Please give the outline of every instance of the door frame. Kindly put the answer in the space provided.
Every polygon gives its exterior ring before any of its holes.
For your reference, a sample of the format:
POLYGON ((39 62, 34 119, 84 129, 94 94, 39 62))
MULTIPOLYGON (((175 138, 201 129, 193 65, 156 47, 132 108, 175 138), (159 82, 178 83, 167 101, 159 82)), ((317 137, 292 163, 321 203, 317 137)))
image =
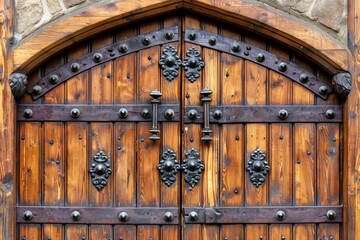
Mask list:
MULTIPOLYGON (((186 9, 200 13, 205 12, 210 16, 225 21, 275 39, 284 44, 299 50, 306 56, 313 60, 333 74, 343 71, 349 71, 355 80, 360 80, 360 53, 356 44, 360 41, 360 21, 356 20, 360 10, 360 2, 355 0, 348 0, 348 14, 349 46, 342 45, 339 41, 315 27, 308 24, 304 21, 272 8, 255 2, 250 3, 246 0, 240 0, 236 2, 229 0, 218 1, 206 0, 142 0, 134 2, 133 0, 119 0, 89 7, 64 16, 57 21, 41 28, 12 48, 14 20, 14 4, 12 0, 5 0, 0 5, 1 22, 0 35, 0 46, 2 50, 0 54, 0 91, 2 95, 0 102, 1 109, 0 128, 1 152, 0 167, 0 198, 1 202, 0 211, 3 221, 0 222, 0 230, 2 239, 15 239, 16 225, 16 166, 16 145, 15 134, 16 130, 15 103, 9 87, 9 75, 15 71, 23 71, 28 72, 53 55, 70 45, 110 28, 180 9, 186 9), (67 31, 56 31, 65 27, 67 31)), ((344 107, 344 144, 343 165, 344 173, 343 177, 344 223, 343 227, 344 239, 360 239, 360 232, 356 231, 360 226, 360 196, 360 186, 359 182, 360 168, 360 155, 356 151, 360 146, 360 126, 358 117, 360 113, 360 100, 359 96, 360 85, 354 80, 352 90, 344 107)))

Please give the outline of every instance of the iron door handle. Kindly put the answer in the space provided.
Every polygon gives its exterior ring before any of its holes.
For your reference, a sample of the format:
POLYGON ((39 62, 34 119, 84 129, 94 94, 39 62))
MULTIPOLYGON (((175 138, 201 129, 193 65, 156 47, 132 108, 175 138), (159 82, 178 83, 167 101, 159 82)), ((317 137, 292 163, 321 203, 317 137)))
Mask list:
POLYGON ((202 130, 203 135, 201 139, 203 141, 211 141, 212 139, 212 137, 208 134, 212 133, 212 130, 210 128, 210 115, 209 104, 211 101, 212 100, 210 96, 208 96, 212 94, 212 90, 211 90, 206 87, 205 88, 201 90, 202 97, 201 101, 203 102, 204 112, 204 126, 202 130))
POLYGON ((152 109, 152 127, 150 131, 151 135, 152 134, 149 138, 150 140, 155 141, 160 140, 160 137, 156 134, 160 133, 160 130, 158 128, 158 120, 157 115, 158 109, 158 105, 160 102, 159 98, 163 95, 162 94, 160 91, 156 90, 155 90, 151 92, 150 95, 153 99, 152 101, 151 99, 152 109))

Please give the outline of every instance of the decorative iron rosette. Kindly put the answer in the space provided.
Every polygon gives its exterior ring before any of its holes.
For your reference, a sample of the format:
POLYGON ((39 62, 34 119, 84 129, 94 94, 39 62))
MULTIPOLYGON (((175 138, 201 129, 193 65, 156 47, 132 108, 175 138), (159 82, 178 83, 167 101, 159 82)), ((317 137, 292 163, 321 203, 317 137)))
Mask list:
POLYGON ((176 175, 178 171, 180 168, 180 166, 176 158, 176 153, 171 149, 167 149, 163 154, 157 167, 160 173, 162 181, 169 187, 176 181, 176 175))
POLYGON ((261 185, 265 182, 265 178, 270 169, 270 168, 267 161, 266 160, 266 155, 258 148, 250 154, 250 160, 248 161, 247 168, 246 168, 249 173, 251 182, 257 187, 261 185))
POLYGON ((106 186, 108 177, 111 175, 112 171, 110 167, 110 160, 103 150, 99 150, 101 151, 96 154, 95 154, 93 158, 93 162, 89 170, 90 174, 93 179, 92 178, 92 183, 98 191, 100 191, 106 186))
POLYGON ((193 148, 192 147, 185 155, 186 158, 181 166, 185 174, 185 182, 189 184, 189 190, 191 190, 197 185, 201 178, 201 174, 205 168, 202 162, 199 157, 199 153, 193 148))
POLYGON ((170 81, 174 80, 178 75, 178 71, 180 66, 182 65, 182 61, 178 55, 177 49, 170 45, 163 49, 163 56, 162 54, 160 61, 159 59, 159 64, 160 64, 162 69, 163 69, 162 73, 165 78, 170 81))
POLYGON ((193 83, 194 82, 200 77, 200 70, 204 68, 205 64, 200 56, 200 52, 193 46, 193 47, 186 51, 186 56, 184 59, 183 64, 185 71, 185 75, 189 81, 193 83))

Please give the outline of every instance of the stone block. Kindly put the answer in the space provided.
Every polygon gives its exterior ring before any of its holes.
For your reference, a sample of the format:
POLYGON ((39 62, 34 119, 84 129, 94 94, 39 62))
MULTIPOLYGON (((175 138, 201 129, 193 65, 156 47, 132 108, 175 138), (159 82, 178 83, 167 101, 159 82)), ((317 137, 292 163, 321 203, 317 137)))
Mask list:
POLYGON ((42 18, 43 14, 43 7, 41 1, 42 0, 18 0, 17 3, 16 7, 17 23, 17 31, 23 35, 27 35, 28 34, 33 30, 35 25, 39 23, 42 18))
POLYGON ((46 0, 47 5, 49 10, 52 15, 56 15, 62 11, 61 4, 60 6, 59 0, 46 0))
POLYGON ((85 2, 87 0, 63 0, 64 4, 67 8, 70 8, 76 6, 85 2))
POLYGON ((340 29, 342 21, 345 16, 346 19, 346 14, 344 14, 344 9, 346 5, 346 0, 316 0, 316 1, 313 8, 311 12, 311 16, 318 20, 319 22, 328 27, 338 32, 340 29))
POLYGON ((308 10, 312 4, 314 0, 277 0, 280 5, 286 7, 288 7, 298 12, 303 13, 307 11, 309 11, 308 10))

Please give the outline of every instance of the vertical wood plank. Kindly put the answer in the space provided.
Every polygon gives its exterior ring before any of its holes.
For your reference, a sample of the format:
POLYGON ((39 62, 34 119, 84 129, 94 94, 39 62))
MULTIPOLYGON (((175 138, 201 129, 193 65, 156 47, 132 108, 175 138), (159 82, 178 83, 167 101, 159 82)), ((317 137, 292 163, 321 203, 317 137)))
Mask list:
MULTIPOLYGON (((182 80, 184 92, 183 99, 184 106, 197 105, 201 105, 201 98, 200 93, 202 86, 202 82, 203 72, 200 73, 200 78, 192 83, 185 78, 184 70, 182 70, 182 80)), ((184 146, 182 156, 185 160, 185 152, 189 151, 192 147, 198 151, 200 150, 201 126, 196 124, 184 124, 183 145, 184 146)), ((203 175, 201 179, 196 187, 190 190, 187 184, 183 184, 182 192, 183 192, 182 198, 184 207, 197 206, 197 207, 202 206, 203 202, 202 194, 203 190, 203 175)), ((195 239, 202 239, 202 229, 201 225, 194 224, 196 225, 185 225, 183 229, 183 238, 188 240, 195 239)), ((200 29, 200 21, 195 17, 190 14, 185 14, 183 22, 183 26, 186 26, 197 29, 200 29)), ((186 51, 193 46, 194 44, 184 43, 184 49, 182 49, 182 56, 186 56, 186 51)), ((195 47, 197 50, 201 50, 201 47, 194 45, 195 47)), ((200 159, 204 161, 203 157, 204 156, 200 155, 200 159)), ((181 181, 185 183, 184 176, 181 181)), ((186 38, 189 36, 183 36, 186 38)))
POLYGON ((64 155, 64 123, 55 123, 45 122, 44 125, 44 160, 43 164, 44 168, 43 197, 43 204, 46 205, 60 206, 64 204, 64 180, 65 176, 64 167, 65 162, 64 155))
POLYGON ((89 228, 89 235, 90 235, 89 239, 92 240, 97 240, 104 239, 108 240, 109 239, 113 239, 113 235, 112 226, 110 225, 90 225, 89 228))
POLYGON ((114 228, 114 239, 132 240, 136 240, 136 226, 126 225, 115 225, 114 228))
POLYGON ((65 240, 79 239, 87 239, 88 235, 88 229, 87 225, 73 225, 69 224, 65 226, 65 240))
POLYGON ((282 240, 284 236, 286 240, 290 240, 293 239, 292 236, 292 226, 289 224, 271 224, 269 228, 269 239, 272 240, 272 239, 277 240, 282 240))
POLYGON ((0 104, 1 108, 0 115, 0 142, 0 169, 0 197, 0 213, 2 217, 0 219, 0 238, 5 239, 14 239, 16 234, 16 214, 15 214, 17 182, 18 177, 15 170, 16 162, 16 147, 15 102, 9 84, 9 76, 13 68, 13 55, 9 53, 9 41, 13 36, 14 12, 14 1, 10 0, 5 0, 0 2, 0 19, 3 19, 0 29, 0 66, 2 70, 0 73, 0 96, 0 104))
POLYGON ((56 240, 63 240, 64 238, 64 230, 63 225, 59 224, 45 224, 42 226, 43 230, 43 239, 49 240, 47 239, 56 240))
POLYGON ((247 225, 246 226, 246 240, 272 240, 267 237, 267 225, 263 224, 249 224, 247 225))
POLYGON ((160 227, 158 226, 140 225, 137 230, 137 240, 150 240, 148 239, 156 240, 160 240, 160 227))
MULTIPOLYGON (((300 206, 309 205, 315 205, 316 187, 316 128, 315 124, 309 123, 295 123, 293 128, 294 136, 294 141, 293 145, 294 157, 293 169, 294 173, 294 205, 300 206)), ((314 96, 311 92, 295 83, 293 83, 293 104, 303 104, 310 105, 314 104, 314 96)), ((292 227, 294 232, 293 237, 295 239, 316 239, 316 228, 315 224, 296 224, 292 227)))
POLYGON ((345 211, 344 222, 344 239, 360 239, 360 186, 358 178, 360 175, 360 151, 357 150, 360 148, 360 141, 359 134, 360 128, 359 124, 360 106, 359 90, 360 74, 360 54, 358 50, 358 45, 360 38, 360 22, 357 20, 360 12, 360 2, 356 0, 348 0, 348 26, 349 36, 353 36, 353 40, 348 42, 349 49, 351 49, 351 55, 349 55, 350 70, 354 79, 352 79, 353 85, 352 90, 345 105, 344 112, 344 177, 343 185, 344 191, 344 204, 348 211, 345 211))
POLYGON ((19 239, 23 239, 23 238, 27 239, 36 240, 41 240, 41 225, 39 224, 21 224, 19 227, 19 239))

